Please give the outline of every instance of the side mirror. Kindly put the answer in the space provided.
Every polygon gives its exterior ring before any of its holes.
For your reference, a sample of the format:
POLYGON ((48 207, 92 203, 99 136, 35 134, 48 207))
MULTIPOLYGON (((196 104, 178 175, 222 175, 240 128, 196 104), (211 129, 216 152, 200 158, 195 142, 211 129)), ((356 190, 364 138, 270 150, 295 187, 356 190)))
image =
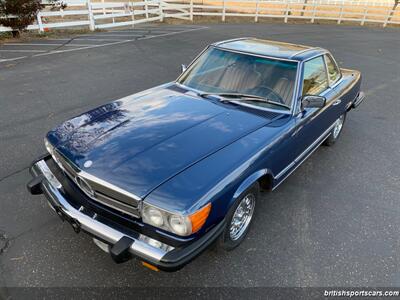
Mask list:
POLYGON ((302 109, 307 108, 321 108, 325 106, 326 102, 326 98, 322 96, 310 95, 306 95, 302 97, 301 101, 301 105, 302 109))
POLYGON ((187 68, 188 67, 184 64, 182 64, 181 67, 181 73, 183 73, 187 68))

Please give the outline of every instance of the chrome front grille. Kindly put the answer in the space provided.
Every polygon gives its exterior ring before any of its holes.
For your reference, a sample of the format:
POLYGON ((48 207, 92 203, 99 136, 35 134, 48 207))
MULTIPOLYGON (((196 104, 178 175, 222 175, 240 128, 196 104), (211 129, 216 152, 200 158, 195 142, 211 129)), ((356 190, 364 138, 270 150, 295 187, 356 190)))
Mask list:
POLYGON ((57 151, 53 151, 52 154, 53 158, 66 175, 70 177, 85 194, 92 199, 104 205, 112 208, 126 214, 139 218, 140 216, 140 209, 141 199, 136 196, 102 180, 92 175, 80 170, 70 162, 62 155, 57 151))
POLYGON ((75 179, 76 176, 79 171, 79 169, 74 166, 74 165, 70 163, 57 151, 53 151, 52 156, 53 158, 59 166, 67 175, 71 177, 71 179, 75 179))

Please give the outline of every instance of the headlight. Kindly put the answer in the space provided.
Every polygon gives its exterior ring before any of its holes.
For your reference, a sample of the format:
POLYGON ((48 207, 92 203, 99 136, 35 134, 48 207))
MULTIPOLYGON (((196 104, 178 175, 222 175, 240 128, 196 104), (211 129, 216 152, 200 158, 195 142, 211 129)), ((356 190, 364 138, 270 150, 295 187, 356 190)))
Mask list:
POLYGON ((186 236, 198 231, 204 224, 208 216, 211 209, 211 203, 208 204, 194 213, 186 216, 168 212, 151 205, 144 203, 143 205, 142 216, 143 222, 151 225, 174 233, 181 236, 186 236))
POLYGON ((155 208, 150 206, 146 206, 143 211, 143 218, 147 217, 146 218, 146 219, 149 223, 150 224, 157 227, 162 227, 164 224, 164 218, 163 213, 159 210, 155 208))
POLYGON ((177 215, 171 215, 169 218, 169 224, 173 232, 179 235, 184 236, 191 233, 191 224, 187 218, 177 215))

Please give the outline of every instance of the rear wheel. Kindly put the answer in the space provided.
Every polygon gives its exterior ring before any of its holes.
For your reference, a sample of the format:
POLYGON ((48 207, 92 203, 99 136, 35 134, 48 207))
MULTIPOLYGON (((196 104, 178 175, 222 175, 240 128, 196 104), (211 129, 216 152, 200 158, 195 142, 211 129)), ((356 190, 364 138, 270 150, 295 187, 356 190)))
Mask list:
POLYGON ((244 192, 236 201, 232 206, 229 211, 227 217, 227 222, 224 230, 219 240, 219 246, 228 251, 232 250, 238 246, 244 239, 249 230, 251 223, 253 219, 257 200, 259 196, 259 187, 258 182, 244 192))
POLYGON ((344 113, 336 120, 334 126, 331 131, 329 137, 325 140, 324 145, 329 146, 331 146, 336 142, 340 135, 343 128, 344 123, 346 118, 346 114, 344 113))

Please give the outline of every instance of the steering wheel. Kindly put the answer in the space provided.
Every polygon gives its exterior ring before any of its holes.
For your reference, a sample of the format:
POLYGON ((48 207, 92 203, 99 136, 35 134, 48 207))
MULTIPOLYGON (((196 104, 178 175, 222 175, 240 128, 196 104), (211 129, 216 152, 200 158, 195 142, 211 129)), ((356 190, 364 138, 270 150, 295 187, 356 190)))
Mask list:
POLYGON ((273 101, 280 102, 278 103, 286 104, 282 97, 276 92, 272 89, 266 86, 259 86, 248 91, 249 93, 257 95, 266 95, 267 98, 273 101))
POLYGON ((263 95, 265 91, 265 94, 268 95, 268 99, 284 104, 286 104, 283 98, 276 92, 272 89, 266 86, 262 86, 259 88, 263 89, 263 95))

